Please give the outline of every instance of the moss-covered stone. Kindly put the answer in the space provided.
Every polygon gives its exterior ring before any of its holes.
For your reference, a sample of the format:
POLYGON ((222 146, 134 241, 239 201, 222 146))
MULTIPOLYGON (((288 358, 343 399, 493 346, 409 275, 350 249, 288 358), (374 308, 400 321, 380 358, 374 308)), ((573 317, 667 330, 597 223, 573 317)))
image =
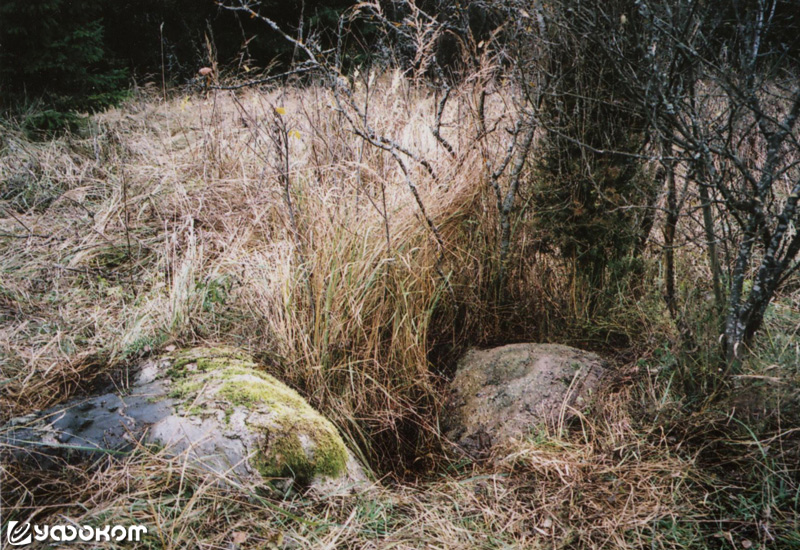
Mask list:
POLYGON ((469 452, 472 456, 483 457, 491 456, 493 451, 527 437, 540 426, 559 425, 583 409, 606 379, 608 363, 595 354, 566 346, 554 344, 512 344, 487 350, 470 350, 459 362, 455 378, 451 384, 442 424, 448 438, 469 452))
POLYGON ((345 472, 348 457, 346 448, 334 426, 317 412, 296 392, 267 374, 258 372, 242 372, 239 368, 237 375, 224 377, 225 381, 219 391, 219 395, 235 406, 242 406, 254 411, 266 407, 271 415, 267 421, 255 420, 251 425, 265 431, 265 438, 253 464, 264 477, 292 477, 304 483, 319 475, 334 477, 345 472))
POLYGON ((345 446, 335 427, 312 408, 300 395, 265 372, 247 354, 223 348, 195 348, 147 362, 136 371, 133 383, 125 395, 113 392, 75 400, 46 411, 18 419, 3 429, 13 434, 14 447, 26 455, 34 455, 23 444, 30 443, 44 462, 37 464, 36 468, 55 466, 79 456, 89 458, 98 453, 114 456, 132 450, 132 441, 155 447, 213 473, 220 483, 232 482, 237 487, 262 485, 265 479, 282 478, 277 485, 285 487, 297 483, 318 494, 345 494, 369 486, 365 472, 345 446), (51 445, 57 433, 60 442, 78 441, 80 446, 51 445))
POLYGON ((225 369, 237 366, 248 369, 258 368, 252 357, 239 350, 223 347, 211 347, 207 348, 193 348, 176 352, 172 357, 172 365, 167 374, 173 378, 180 378, 190 375, 195 372, 206 372, 219 369, 225 369))
POLYGON ((205 416, 208 410, 222 411, 220 421, 229 429, 235 429, 231 422, 235 410, 245 410, 245 429, 255 434, 255 452, 250 464, 265 478, 292 478, 301 483, 308 483, 317 476, 336 477, 347 472, 348 452, 335 426, 311 407, 298 393, 268 374, 260 370, 252 358, 241 352, 224 348, 197 348, 179 352, 173 356, 172 367, 166 372, 172 380, 171 397, 177 400, 175 407, 188 417, 205 416))

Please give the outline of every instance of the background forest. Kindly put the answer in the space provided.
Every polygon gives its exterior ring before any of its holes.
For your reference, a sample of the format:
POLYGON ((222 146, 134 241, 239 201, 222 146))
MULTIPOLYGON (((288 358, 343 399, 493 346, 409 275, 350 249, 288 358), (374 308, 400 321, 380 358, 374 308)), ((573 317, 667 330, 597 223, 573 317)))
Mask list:
POLYGON ((800 131, 800 16, 793 0, 557 0, 328 2, 5 0, 0 7, 0 377, 2 422, 89 392, 100 383, 122 380, 137 363, 166 349, 210 342, 243 348, 330 418, 379 485, 373 494, 321 501, 296 492, 229 491, 210 476, 147 448, 120 461, 44 473, 3 465, 3 518, 68 516, 94 525, 109 517, 158 527, 147 548, 800 548, 800 131), (511 452, 485 463, 457 453, 439 429, 446 386, 465 350, 518 342, 557 342, 595 351, 614 361, 614 379, 591 412, 554 431, 543 427, 511 452))

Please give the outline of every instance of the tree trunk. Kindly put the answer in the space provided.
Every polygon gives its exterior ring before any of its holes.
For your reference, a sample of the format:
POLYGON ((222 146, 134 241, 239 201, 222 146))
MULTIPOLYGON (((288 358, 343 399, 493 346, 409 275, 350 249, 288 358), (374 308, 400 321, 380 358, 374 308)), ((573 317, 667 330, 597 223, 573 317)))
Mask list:
POLYGON ((667 213, 664 230, 665 287, 665 300, 669 313, 674 321, 677 317, 677 309, 675 291, 674 248, 676 229, 679 215, 678 210, 675 177, 674 161, 670 159, 672 155, 672 146, 671 141, 665 138, 662 148, 662 155, 669 159, 662 162, 667 191, 667 213))

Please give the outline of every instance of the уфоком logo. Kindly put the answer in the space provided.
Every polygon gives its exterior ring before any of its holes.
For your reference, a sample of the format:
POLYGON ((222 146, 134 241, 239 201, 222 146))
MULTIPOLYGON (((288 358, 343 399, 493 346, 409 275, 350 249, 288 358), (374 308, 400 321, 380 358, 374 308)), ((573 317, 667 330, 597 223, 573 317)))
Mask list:
POLYGON ((117 542, 130 541, 138 542, 143 534, 147 534, 147 527, 136 525, 126 527, 121 525, 97 527, 86 525, 80 526, 70 525, 38 526, 27 522, 9 521, 6 531, 6 541, 13 546, 21 546, 31 544, 34 540, 40 542, 48 541, 59 542, 96 542, 113 541, 117 542))

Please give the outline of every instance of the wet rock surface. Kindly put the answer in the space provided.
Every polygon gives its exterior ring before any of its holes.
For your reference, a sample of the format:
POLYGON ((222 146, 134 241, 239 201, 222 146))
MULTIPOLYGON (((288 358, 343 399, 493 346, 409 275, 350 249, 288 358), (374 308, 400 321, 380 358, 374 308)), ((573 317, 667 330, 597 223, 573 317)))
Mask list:
POLYGON ((494 447, 531 436, 543 424, 555 424, 570 417, 588 405, 592 396, 599 388, 608 370, 608 364, 595 354, 567 346, 554 344, 514 344, 486 350, 470 350, 459 362, 456 375, 450 387, 443 425, 448 438, 474 457, 487 456, 494 447))
POLYGON ((194 463, 237 483, 262 483, 266 480, 292 481, 326 495, 360 490, 369 485, 363 470, 344 444, 336 428, 309 405, 299 394, 262 370, 246 355, 235 350, 202 348, 184 351, 165 358, 150 361, 142 365, 129 391, 125 394, 114 392, 72 401, 44 411, 10 420, 0 433, 5 451, 10 459, 29 462, 39 468, 51 468, 64 461, 74 463, 104 454, 117 455, 132 451, 139 443, 161 447, 171 455, 184 455, 194 463))

